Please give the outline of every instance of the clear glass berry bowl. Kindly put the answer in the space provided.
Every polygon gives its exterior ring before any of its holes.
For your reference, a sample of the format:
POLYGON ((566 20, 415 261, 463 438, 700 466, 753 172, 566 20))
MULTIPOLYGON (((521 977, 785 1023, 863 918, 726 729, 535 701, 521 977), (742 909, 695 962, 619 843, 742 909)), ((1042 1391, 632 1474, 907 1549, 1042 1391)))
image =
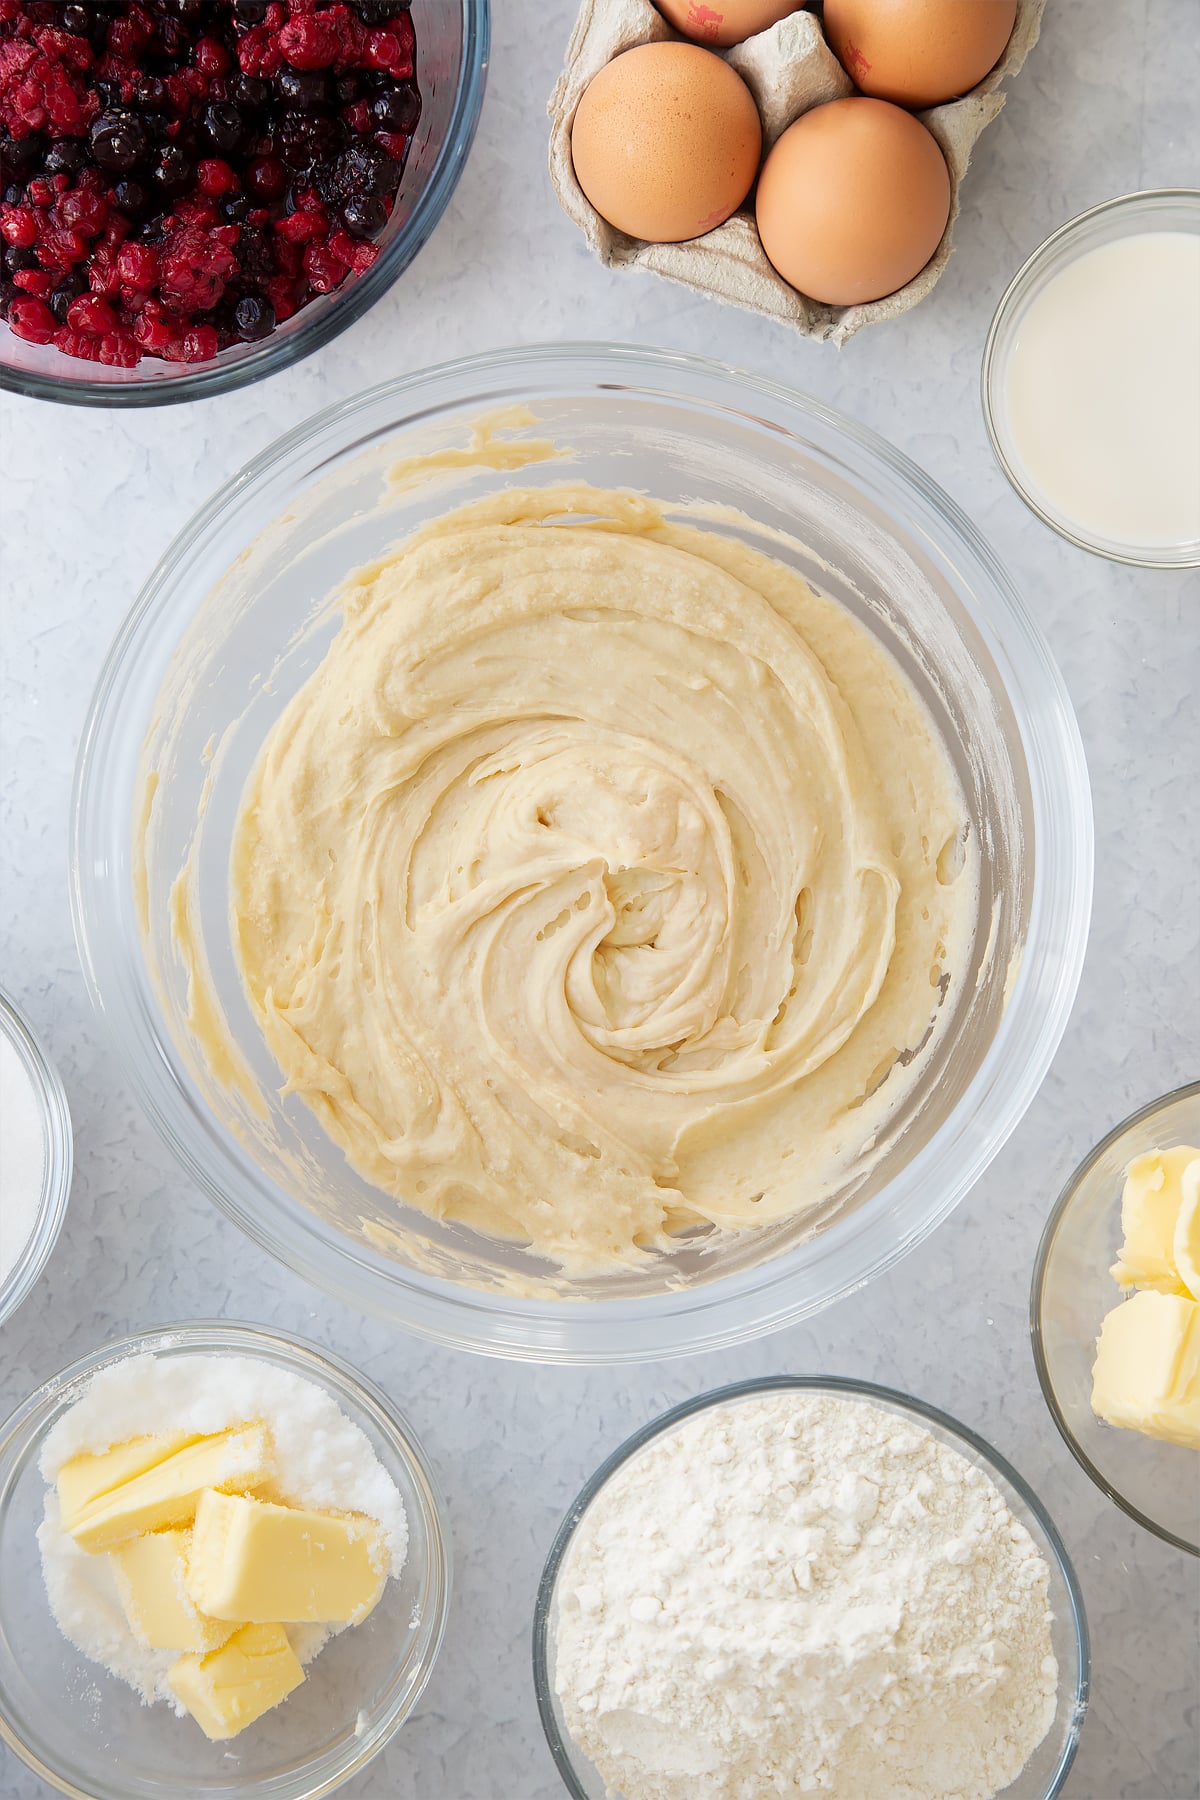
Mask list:
MULTIPOLYGON (((145 406, 208 397, 248 384, 310 355, 358 319, 399 279, 438 225, 465 165, 480 114, 488 64, 490 28, 489 0, 411 0, 411 18, 416 37, 415 70, 422 110, 411 136, 394 209, 384 225, 370 230, 380 252, 371 266, 316 295, 291 316, 272 323, 273 314, 247 327, 268 332, 256 340, 234 342, 201 362, 185 363, 147 354, 133 367, 113 366, 68 355, 53 344, 28 341, 0 319, 0 386, 32 397, 92 406, 145 406)), ((34 251, 4 239, 3 251, 32 258, 34 251)), ((9 269, 0 269, 0 288, 7 296, 9 269)), ((309 104, 302 94, 295 103, 302 109, 309 104)), ((300 83, 314 78, 300 69, 300 83)))
POLYGON ((1109 1272, 1122 1242, 1122 1194, 1127 1167, 1135 1157, 1181 1144, 1200 1145, 1200 1082, 1194 1082, 1147 1104, 1118 1125, 1097 1144, 1068 1181, 1046 1223, 1036 1259, 1031 1290, 1030 1323, 1035 1363, 1047 1407, 1068 1448, 1101 1491, 1140 1525, 1176 1547, 1200 1556, 1200 1458, 1194 1450, 1110 1425, 1091 1411, 1092 1368, 1103 1317, 1121 1302, 1121 1290, 1109 1272))
POLYGON ((117 636, 84 730, 74 800, 72 888, 77 940, 93 1000, 145 1109, 194 1178, 256 1240, 314 1282, 417 1333, 460 1347, 537 1360, 635 1360, 726 1345, 805 1317, 883 1270, 943 1220, 998 1151, 1034 1096, 1064 1029, 1079 977, 1091 909, 1092 833, 1089 786, 1075 718, 1045 643, 1007 576, 963 514, 910 462, 862 427, 780 386, 697 359, 616 346, 564 345, 496 352, 406 377, 341 403, 283 438, 221 490, 169 550, 117 636), (230 935, 229 877, 232 824, 267 730, 326 650, 337 621, 325 598, 347 572, 371 562, 423 521, 512 484, 505 465, 469 468, 462 487, 388 482, 397 458, 460 453, 483 418, 499 416, 537 452, 518 480, 535 488, 575 480, 738 510, 746 542, 786 561, 846 607, 891 651, 925 698, 957 768, 983 863, 973 947, 940 1052, 858 1159, 823 1215, 680 1242, 637 1265, 571 1281, 522 1246, 392 1199, 353 1171, 306 1105, 287 1094, 243 992, 230 935), (231 1093, 196 1050, 185 968, 172 939, 172 888, 186 862, 191 925, 255 1096, 231 1093), (153 845, 142 833, 139 794, 154 799, 153 845))
POLYGON ((762 1393, 798 1391, 864 1403, 893 1413, 919 1427, 978 1467, 995 1484, 1014 1517, 1025 1527, 1049 1569, 1048 1604, 1053 1615, 1052 1647, 1059 1668, 1055 1720, 1019 1776, 996 1800, 1051 1800, 1062 1792, 1078 1746, 1090 1689, 1090 1644, 1083 1602, 1076 1575, 1053 1523, 1026 1482, 990 1444, 956 1420, 920 1400, 874 1384, 841 1378, 776 1376, 732 1385, 700 1396, 664 1413, 628 1439, 590 1478, 566 1514, 550 1550, 539 1585, 533 1628, 534 1684, 542 1725, 563 1785, 573 1800, 625 1800, 607 1785, 569 1734, 555 1687, 555 1645, 559 1577, 575 1533, 585 1514, 614 1475, 656 1438, 709 1408, 731 1407, 762 1393))
POLYGON ((0 1427, 0 1739, 48 1784, 77 1800, 319 1800, 368 1764, 398 1731, 421 1697, 441 1647, 449 1603, 450 1549, 444 1504, 423 1452, 403 1417, 383 1393, 330 1353, 287 1334, 247 1325, 205 1321, 137 1334, 105 1345, 46 1382, 0 1427), (83 1656, 60 1632, 47 1601, 36 1541, 46 1490, 37 1462, 47 1435, 98 1370, 133 1354, 166 1357, 206 1354, 255 1357, 321 1387, 363 1433, 402 1497, 410 1531, 406 1563, 365 1622, 337 1636, 313 1663, 304 1688, 232 1741, 211 1743, 191 1720, 178 1718, 163 1704, 147 1707, 133 1689, 83 1656))

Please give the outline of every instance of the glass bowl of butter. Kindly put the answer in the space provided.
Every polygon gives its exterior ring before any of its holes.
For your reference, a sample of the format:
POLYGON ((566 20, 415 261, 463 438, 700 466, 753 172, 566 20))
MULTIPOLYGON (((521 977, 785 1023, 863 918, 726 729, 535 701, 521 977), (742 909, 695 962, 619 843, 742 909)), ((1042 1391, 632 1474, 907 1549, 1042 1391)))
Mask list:
POLYGON ((420 1445, 387 1397, 330 1354, 286 1334, 222 1321, 149 1331, 104 1346, 45 1383, 0 1429, 0 1739, 47 1783, 77 1800, 315 1799, 337 1788, 381 1752, 419 1701, 441 1647, 451 1574, 444 1505, 420 1445))
POLYGON ((1104 1493, 1142 1526, 1181 1549, 1200 1556, 1200 1081, 1155 1100, 1114 1128, 1089 1154, 1066 1186, 1046 1224, 1035 1265, 1031 1298, 1031 1330, 1036 1367, 1050 1413, 1073 1455, 1104 1493))

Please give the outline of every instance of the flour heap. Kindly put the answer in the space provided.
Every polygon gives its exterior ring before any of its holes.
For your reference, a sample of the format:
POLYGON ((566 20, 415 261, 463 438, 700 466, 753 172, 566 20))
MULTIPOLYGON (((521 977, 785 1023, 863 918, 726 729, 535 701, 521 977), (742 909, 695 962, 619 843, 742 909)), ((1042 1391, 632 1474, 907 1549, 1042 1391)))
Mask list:
POLYGON ((793 1390, 754 1395, 700 1412, 632 1457, 594 1500, 579 1526, 559 1576, 554 1670, 568 1730, 616 1794, 627 1800, 766 1800, 767 1796, 812 1793, 847 1800, 989 1800, 1015 1779, 1054 1722, 1058 1670, 1052 1647, 1047 1563, 984 1471, 918 1425, 864 1401, 793 1390))

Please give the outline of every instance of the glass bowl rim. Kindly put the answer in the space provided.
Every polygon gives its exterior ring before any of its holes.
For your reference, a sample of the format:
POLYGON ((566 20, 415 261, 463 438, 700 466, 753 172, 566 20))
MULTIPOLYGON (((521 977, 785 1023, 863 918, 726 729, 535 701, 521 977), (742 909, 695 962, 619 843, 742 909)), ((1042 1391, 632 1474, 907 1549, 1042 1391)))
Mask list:
MULTIPOLYGON (((820 1309, 890 1266, 946 1218, 1021 1121, 1061 1040, 1078 985, 1090 923, 1094 841, 1089 779, 1078 724, 1049 645, 994 552, 954 502, 916 464, 869 428, 777 382, 698 356, 620 344, 565 342, 494 350, 407 373, 335 403, 286 432, 219 487, 166 548, 115 635, 81 733, 72 797, 70 896, 76 942, 93 1007, 119 1049, 139 1102, 178 1160, 208 1196, 264 1249, 315 1285, 428 1339, 461 1349, 523 1360, 599 1365, 692 1353, 757 1337, 820 1309), (390 430, 448 411, 465 418, 501 403, 556 379, 591 399, 626 391, 691 407, 706 424, 728 418, 806 447, 869 497, 900 511, 902 529, 947 578, 994 661, 1016 721, 1032 790, 1031 816, 1038 856, 1029 933, 1011 998, 969 1090, 931 1139, 865 1208, 853 1209, 854 1227, 837 1238, 836 1273, 824 1265, 819 1296, 793 1297, 789 1253, 675 1295, 589 1301, 514 1300, 406 1269, 381 1275, 347 1237, 331 1246, 295 1205, 282 1232, 261 1186, 241 1169, 229 1180, 222 1145, 161 1070, 159 1036, 141 1003, 126 999, 101 942, 107 922, 105 883, 94 878, 92 859, 109 841, 106 791, 94 767, 109 752, 132 659, 158 626, 193 544, 217 532, 225 509, 282 469, 291 478, 301 454, 320 449, 304 480, 383 429, 366 423, 376 408, 393 408, 390 430), (932 1166, 940 1201, 868 1257, 857 1241, 870 1207, 885 1195, 912 1208, 930 1188, 932 1166), (189 1141, 203 1131, 206 1155, 189 1141)), ((832 1229, 814 1240, 833 1253, 832 1229)))
MULTIPOLYGON (((15 1437, 29 1432, 34 1443, 43 1439, 49 1418, 65 1390, 108 1365, 155 1349, 254 1355, 266 1346, 323 1387, 328 1375, 346 1389, 403 1462, 420 1503, 421 1522, 429 1545, 436 1579, 423 1600, 424 1610, 433 1609, 433 1629, 416 1678, 369 1741, 354 1749, 348 1762, 295 1792, 294 1800, 321 1800, 368 1766, 392 1739, 415 1710, 440 1656, 448 1620, 453 1574, 448 1507, 420 1440, 403 1413, 376 1383, 332 1350, 281 1328, 243 1320, 191 1319, 177 1324, 145 1327, 103 1344, 77 1358, 42 1383, 0 1423, 0 1464, 15 1437)), ((0 1739, 33 1772, 70 1800, 92 1800, 92 1795, 43 1763, 0 1711, 0 1739)))
POLYGON ((1128 1131, 1149 1120, 1180 1099, 1200 1098, 1200 1080, 1184 1084, 1142 1105, 1107 1132, 1088 1152, 1066 1181, 1046 1221, 1035 1258, 1030 1291, 1029 1326, 1034 1362, 1044 1401, 1057 1430, 1076 1461, 1100 1491, 1125 1514, 1162 1541, 1200 1558, 1200 1546, 1177 1534, 1142 1512, 1097 1468, 1072 1431, 1060 1407, 1046 1357, 1042 1321, 1042 1303, 1046 1271, 1058 1232, 1084 1180, 1109 1149, 1128 1131))
POLYGON ((778 1375, 747 1379, 712 1389, 668 1409, 631 1434, 606 1458, 582 1486, 559 1525, 539 1579, 532 1632, 533 1675, 539 1716, 555 1766, 573 1800, 587 1800, 554 1715, 548 1660, 548 1641, 556 1580, 577 1527, 605 1484, 652 1440, 692 1416, 719 1405, 762 1393, 803 1391, 825 1393, 883 1404, 932 1424, 969 1446, 988 1469, 997 1472, 1015 1491, 1042 1530, 1069 1596, 1077 1662, 1075 1693, 1067 1741, 1043 1800, 1053 1800, 1061 1791, 1076 1755, 1090 1694, 1091 1666, 1090 1636, 1080 1584, 1063 1541, 1046 1508, 1025 1478, 983 1436, 931 1403, 885 1385, 854 1377, 778 1375))
POLYGON ((1120 565, 1148 569, 1184 569, 1200 566, 1200 549, 1185 545, 1182 553, 1165 555, 1150 546, 1143 552, 1101 544, 1072 528, 1065 518, 1049 513, 1025 486, 1002 442, 993 395, 998 385, 998 340, 1012 313, 1034 288, 1039 275, 1058 247, 1073 237, 1085 238, 1094 223, 1112 212, 1125 211, 1136 214, 1170 202, 1193 203, 1200 210, 1200 188, 1173 187, 1137 190, 1102 201, 1067 220, 1035 247, 1010 280, 994 310, 984 347, 980 375, 980 397, 985 426, 995 460, 1014 492, 1027 508, 1062 539, 1095 556, 1120 565))
POLYGON ((429 181, 405 225, 368 270, 342 290, 334 290, 334 304, 285 337, 268 336, 259 347, 232 364, 196 365, 183 375, 109 382, 18 368, 0 358, 0 388, 31 399, 99 408, 144 408, 208 398, 236 390, 288 368, 324 347, 363 316, 404 274, 438 226, 462 174, 476 134, 485 91, 490 53, 490 0, 461 0, 464 24, 463 51, 453 106, 429 181))
POLYGON ((8 1321, 28 1297, 39 1278, 55 1246, 66 1214, 74 1172, 74 1152, 70 1109, 61 1075, 26 1015, 7 991, 0 987, 0 1031, 12 1045, 33 1087, 46 1133, 47 1147, 41 1194, 33 1227, 6 1280, 0 1283, 0 1328, 8 1321))

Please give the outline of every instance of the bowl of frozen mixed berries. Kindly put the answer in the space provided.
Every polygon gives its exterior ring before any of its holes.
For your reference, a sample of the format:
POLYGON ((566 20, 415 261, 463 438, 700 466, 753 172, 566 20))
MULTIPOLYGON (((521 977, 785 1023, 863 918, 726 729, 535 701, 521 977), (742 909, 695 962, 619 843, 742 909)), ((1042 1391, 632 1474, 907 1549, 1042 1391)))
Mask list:
POLYGON ((488 52, 487 0, 0 0, 0 385, 39 397, 95 405, 146 405, 209 395, 256 379, 311 353, 359 317, 407 267, 442 215, 465 162, 482 102, 488 52))

